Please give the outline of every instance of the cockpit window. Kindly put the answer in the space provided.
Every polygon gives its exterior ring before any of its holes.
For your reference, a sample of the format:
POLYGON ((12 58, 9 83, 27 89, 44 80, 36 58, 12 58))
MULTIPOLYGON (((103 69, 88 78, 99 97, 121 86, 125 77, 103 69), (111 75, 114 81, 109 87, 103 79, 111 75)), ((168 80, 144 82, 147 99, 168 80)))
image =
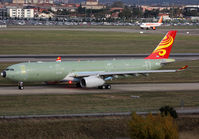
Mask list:
POLYGON ((10 68, 12 69, 7 69, 9 68, 5 69, 5 71, 14 71, 14 69, 10 68))

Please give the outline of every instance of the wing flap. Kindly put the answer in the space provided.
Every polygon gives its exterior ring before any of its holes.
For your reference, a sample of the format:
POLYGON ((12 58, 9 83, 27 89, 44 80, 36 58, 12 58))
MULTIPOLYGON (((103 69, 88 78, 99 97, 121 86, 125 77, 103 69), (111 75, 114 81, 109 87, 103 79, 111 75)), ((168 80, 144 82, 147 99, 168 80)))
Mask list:
POLYGON ((168 73, 181 71, 185 70, 188 66, 187 65, 179 69, 171 70, 152 70, 136 71, 127 71, 111 72, 98 71, 90 72, 76 72, 72 74, 74 78, 75 77, 78 78, 92 76, 107 76, 122 75, 135 75, 135 76, 139 74, 146 75, 150 74, 151 73, 168 73))

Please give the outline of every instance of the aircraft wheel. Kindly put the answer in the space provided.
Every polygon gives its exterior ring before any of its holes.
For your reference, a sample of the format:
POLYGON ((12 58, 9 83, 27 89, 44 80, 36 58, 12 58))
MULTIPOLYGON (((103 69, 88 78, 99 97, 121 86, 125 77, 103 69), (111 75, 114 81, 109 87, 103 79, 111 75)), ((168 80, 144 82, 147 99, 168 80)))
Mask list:
POLYGON ((18 85, 18 89, 23 90, 24 89, 23 82, 19 82, 18 85))
POLYGON ((103 86, 99 86, 98 89, 111 89, 111 85, 101 85, 103 86))
POLYGON ((104 85, 103 84, 102 89, 106 89, 106 86, 104 85))
POLYGON ((107 87, 104 85, 100 86, 98 86, 98 89, 105 89, 107 87))
POLYGON ((106 85, 106 89, 111 89, 111 85, 106 85))
POLYGON ((82 88, 81 84, 79 83, 77 83, 76 86, 78 88, 82 88))

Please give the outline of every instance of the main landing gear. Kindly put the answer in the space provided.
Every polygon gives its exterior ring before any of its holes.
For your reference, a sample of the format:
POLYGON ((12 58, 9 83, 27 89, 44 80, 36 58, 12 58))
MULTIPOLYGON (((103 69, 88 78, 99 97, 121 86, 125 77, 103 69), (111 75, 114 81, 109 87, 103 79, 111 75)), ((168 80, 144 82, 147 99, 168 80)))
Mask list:
POLYGON ((101 86, 99 86, 98 89, 111 89, 111 85, 107 84, 101 86))
POLYGON ((23 82, 19 82, 18 85, 18 89, 23 90, 24 89, 23 82))

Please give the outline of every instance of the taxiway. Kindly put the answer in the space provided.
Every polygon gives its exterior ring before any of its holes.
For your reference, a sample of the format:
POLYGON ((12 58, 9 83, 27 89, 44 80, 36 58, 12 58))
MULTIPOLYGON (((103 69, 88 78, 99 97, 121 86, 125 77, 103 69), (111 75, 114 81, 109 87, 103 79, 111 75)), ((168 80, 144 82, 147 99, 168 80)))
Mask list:
POLYGON ((108 90, 95 89, 81 88, 69 88, 65 86, 61 85, 57 86, 58 85, 48 86, 47 85, 41 86, 25 86, 25 89, 23 90, 19 90, 18 91, 17 86, 6 87, 2 86, 0 88, 0 95, 29 95, 48 94, 83 94, 102 93, 116 93, 127 92, 146 91, 150 92, 153 91, 163 91, 161 92, 168 91, 192 91, 199 90, 199 83, 156 83, 152 84, 145 83, 143 84, 114 84, 112 85, 112 89, 108 90))
MULTIPOLYGON (((139 28, 130 28, 132 27, 126 28, 116 28, 112 27, 108 28, 89 27, 79 28, 72 28, 65 26, 67 27, 33 27, 30 26, 26 27, 14 27, 4 28, 1 30, 35 30, 44 30, 61 31, 65 30, 66 31, 87 31, 104 32, 117 32, 134 33, 145 33, 149 34, 158 33, 162 33, 164 34, 170 30, 172 30, 171 28, 165 29, 159 28, 156 30, 143 30, 139 28)), ((199 35, 199 29, 175 29, 173 30, 178 30, 179 35, 180 34, 193 35, 199 35)))

